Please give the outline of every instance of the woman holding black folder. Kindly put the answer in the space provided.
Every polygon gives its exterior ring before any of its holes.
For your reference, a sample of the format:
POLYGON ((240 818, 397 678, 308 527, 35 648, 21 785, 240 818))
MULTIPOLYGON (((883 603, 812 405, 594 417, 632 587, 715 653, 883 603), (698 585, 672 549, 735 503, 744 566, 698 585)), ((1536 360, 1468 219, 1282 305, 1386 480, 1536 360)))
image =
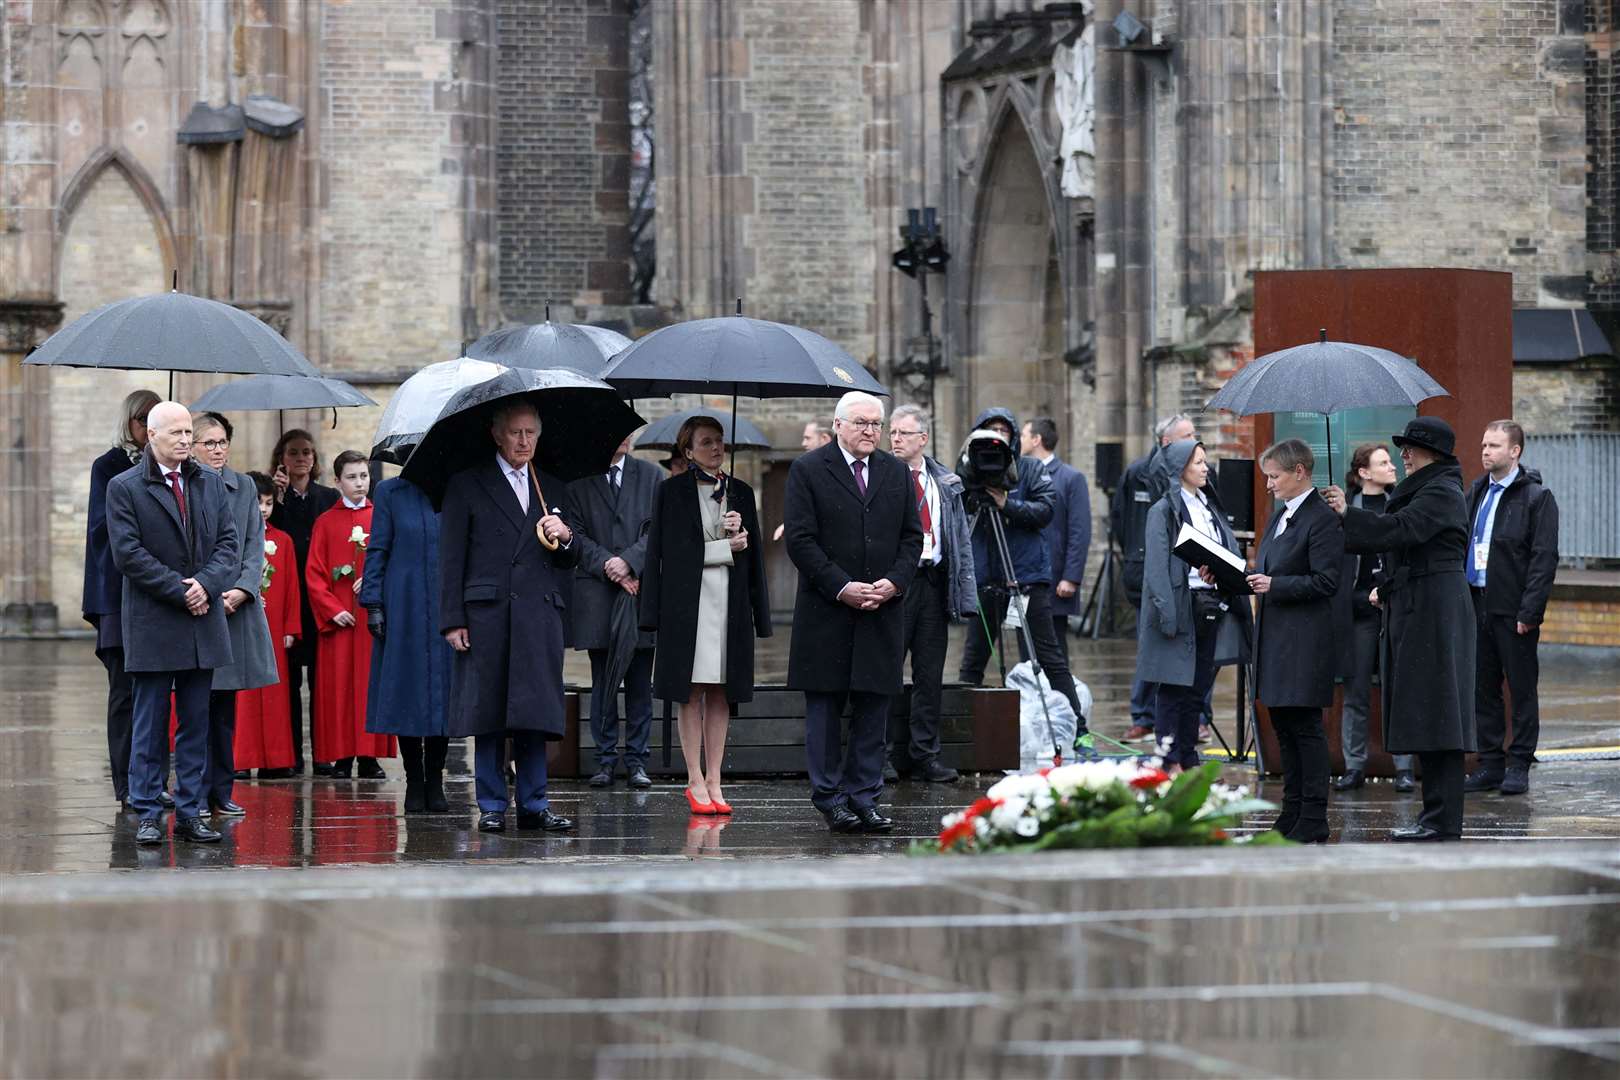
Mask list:
POLYGON ((1199 717, 1219 664, 1247 661, 1250 635, 1249 605, 1215 583, 1215 578, 1175 554, 1183 525, 1241 559, 1241 548, 1208 481, 1209 467, 1203 443, 1188 439, 1169 444, 1158 458, 1169 492, 1148 510, 1142 599, 1140 608, 1137 678, 1159 685, 1154 731, 1167 772, 1175 772, 1198 765, 1197 738, 1199 717))

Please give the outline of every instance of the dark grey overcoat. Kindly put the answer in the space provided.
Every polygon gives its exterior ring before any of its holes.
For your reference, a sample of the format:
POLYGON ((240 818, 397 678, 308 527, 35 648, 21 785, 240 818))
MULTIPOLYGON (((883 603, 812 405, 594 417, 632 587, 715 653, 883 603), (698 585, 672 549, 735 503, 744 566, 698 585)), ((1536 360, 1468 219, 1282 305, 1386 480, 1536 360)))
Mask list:
MULTIPOLYGON (((440 633, 465 626, 469 634, 470 650, 454 655, 447 734, 455 738, 524 730, 559 739, 564 731, 563 659, 565 588, 580 553, 578 540, 553 552, 543 548, 535 531, 545 506, 532 484, 527 515, 497 464, 493 445, 487 462, 462 471, 450 480, 440 512, 440 633)), ((565 485, 542 472, 538 479, 543 492, 561 494, 565 485)))
MULTIPOLYGON (((574 572, 572 599, 568 610, 572 646, 579 650, 606 649, 611 645, 610 621, 613 604, 623 589, 608 579, 602 567, 614 556, 623 558, 637 578, 643 578, 646 547, 645 530, 651 517, 655 491, 667 475, 655 465, 628 455, 622 461, 623 471, 620 489, 615 493, 605 474, 583 478, 568 484, 564 505, 567 519, 578 532, 579 562, 574 572)), ((638 648, 653 646, 651 633, 638 636, 638 648)))
POLYGON ((1464 573, 1469 527, 1459 464, 1454 459, 1431 464, 1407 476, 1391 492, 1384 514, 1349 507, 1343 521, 1347 549, 1358 554, 1384 553, 1384 569, 1376 580, 1384 624, 1380 646, 1384 747, 1392 753, 1476 749, 1474 710, 1476 628, 1474 609, 1464 573))
POLYGON ((226 588, 240 588, 250 596, 226 621, 231 640, 232 663, 215 669, 212 686, 217 691, 255 689, 276 684, 280 676, 264 608, 258 600, 265 560, 264 545, 264 522, 259 510, 256 486, 245 476, 226 467, 218 473, 224 485, 229 512, 241 540, 235 580, 226 588))
MULTIPOLYGON (((640 626, 658 633, 653 686, 655 696, 667 701, 686 702, 691 694, 705 547, 699 499, 710 496, 712 488, 698 489, 699 469, 662 481, 656 492, 645 552, 645 571, 641 578, 640 626)), ((732 704, 754 699, 753 640, 773 634, 761 551, 764 539, 759 528, 754 494, 748 485, 733 477, 727 481, 727 507, 738 512, 750 540, 747 548, 734 554, 728 577, 726 654, 726 697, 732 704)))
POLYGON ((863 500, 837 440, 797 458, 789 470, 783 513, 787 551, 799 574, 789 658, 788 687, 813 692, 866 692, 891 695, 901 693, 903 683, 904 627, 903 601, 898 596, 873 611, 858 611, 838 601, 838 594, 850 581, 874 582, 887 577, 903 594, 913 578, 921 556, 922 532, 908 468, 890 454, 878 449, 869 458, 867 494, 863 500))
POLYGON ((1280 538, 1275 534, 1285 508, 1281 503, 1266 526, 1259 549, 1256 572, 1272 577, 1270 591, 1257 597, 1255 650, 1254 697, 1270 707, 1325 707, 1332 704, 1337 663, 1334 601, 1344 561, 1344 533, 1337 515, 1314 490, 1302 502, 1280 538))
POLYGON ((228 665, 232 659, 230 636, 220 595, 238 581, 240 540, 226 502, 223 482, 219 476, 188 459, 180 469, 188 508, 184 524, 176 501, 148 447, 137 465, 109 481, 107 493, 107 529, 114 563, 123 577, 121 612, 125 669, 133 673, 214 669, 228 665), (205 616, 192 616, 186 607, 187 578, 195 579, 206 590, 211 604, 205 616))

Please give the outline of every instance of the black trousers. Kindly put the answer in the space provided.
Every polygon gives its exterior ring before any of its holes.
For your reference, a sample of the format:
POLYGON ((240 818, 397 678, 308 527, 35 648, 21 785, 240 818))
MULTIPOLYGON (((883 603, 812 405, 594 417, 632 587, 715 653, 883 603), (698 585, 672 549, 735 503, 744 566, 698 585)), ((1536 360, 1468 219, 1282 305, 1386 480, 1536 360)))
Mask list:
POLYGON ((625 744, 621 755, 619 744, 618 687, 606 685, 605 672, 609 653, 607 649, 588 649, 592 677, 591 712, 590 725, 599 768, 612 773, 621 762, 627 771, 647 765, 652 719, 652 682, 654 650, 637 648, 622 682, 625 700, 625 744))
POLYGON ((1539 625, 1523 635, 1517 634, 1515 617, 1486 613, 1482 589, 1474 589, 1477 628, 1475 713, 1480 765, 1499 771, 1506 764, 1529 767, 1539 740, 1538 659, 1539 625), (1509 745, 1503 687, 1504 679, 1512 697, 1512 737, 1509 745))
POLYGON ((940 723, 943 677, 948 641, 948 585, 942 567, 927 567, 919 570, 903 598, 905 648, 911 655, 912 690, 909 721, 903 721, 891 710, 888 724, 887 745, 889 759, 900 772, 920 769, 937 760, 941 752, 940 723))
POLYGON ((1325 823, 1328 798, 1330 769, 1329 751, 1324 729, 1322 707, 1268 706, 1268 713, 1278 740, 1283 768, 1283 805, 1285 813, 1291 807, 1298 807, 1300 823, 1325 823))
POLYGON ((813 805, 825 815, 841 805, 859 809, 874 809, 882 790, 884 738, 892 698, 888 695, 865 692, 806 692, 806 746, 813 805), (846 703, 853 706, 846 745, 842 736, 842 716, 846 703))
POLYGON ((1154 722, 1155 737, 1161 748, 1168 737, 1171 741, 1168 752, 1163 755, 1165 764, 1193 768, 1199 764, 1197 735, 1205 701, 1211 690, 1217 672, 1214 656, 1220 622, 1195 617, 1195 665, 1193 683, 1185 686, 1166 683, 1158 683, 1154 722))
POLYGON ((124 670, 124 653, 122 648, 102 648, 96 654, 106 670, 108 681, 107 712, 107 731, 110 771, 115 796, 120 803, 127 802, 129 793, 129 771, 133 725, 133 680, 124 670))
POLYGON ((1449 836, 1461 836, 1463 822, 1465 768, 1462 750, 1420 752, 1416 755, 1421 765, 1423 809, 1418 822, 1449 836))
MULTIPOLYGON (((1049 583, 1025 585, 1025 622, 1032 640, 1036 657, 1050 685, 1064 697, 1074 712, 1079 723, 1077 735, 1087 731, 1065 652, 1054 630, 1049 583)), ((978 595, 983 621, 971 626, 965 642, 960 669, 960 681, 975 686, 982 684, 985 667, 991 655, 990 636, 998 636, 1010 600, 1001 590, 981 589, 978 595)))
POLYGON ((310 689, 311 702, 313 702, 316 664, 312 648, 304 660, 297 660, 289 651, 288 662, 289 715, 295 761, 293 766, 295 773, 302 773, 305 766, 304 741, 304 707, 302 690, 307 677, 310 689))
POLYGON ((236 691, 210 691, 209 700, 208 766, 204 785, 209 807, 220 806, 232 800, 234 779, 234 735, 236 720, 236 691))

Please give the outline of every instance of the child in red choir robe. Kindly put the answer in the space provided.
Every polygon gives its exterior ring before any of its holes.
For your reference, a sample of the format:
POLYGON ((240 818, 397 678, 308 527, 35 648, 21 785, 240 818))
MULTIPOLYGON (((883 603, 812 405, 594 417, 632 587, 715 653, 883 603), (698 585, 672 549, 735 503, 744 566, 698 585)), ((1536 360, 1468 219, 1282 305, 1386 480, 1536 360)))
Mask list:
POLYGON ((316 669, 321 673, 315 684, 313 744, 316 762, 335 764, 334 777, 386 778, 376 758, 396 756, 394 737, 366 733, 365 722, 372 641, 358 598, 373 507, 367 498, 370 480, 369 465, 362 454, 351 450, 339 454, 333 464, 341 500, 315 520, 306 565, 305 586, 318 633, 316 669))
POLYGON ((292 538, 285 532, 268 524, 275 504, 273 481, 263 473, 249 473, 256 486, 260 513, 265 519, 265 546, 266 568, 260 591, 276 657, 279 680, 275 685, 237 692, 234 749, 235 763, 240 771, 257 768, 260 780, 289 778, 296 758, 291 737, 287 650, 301 634, 300 601, 301 591, 292 538))

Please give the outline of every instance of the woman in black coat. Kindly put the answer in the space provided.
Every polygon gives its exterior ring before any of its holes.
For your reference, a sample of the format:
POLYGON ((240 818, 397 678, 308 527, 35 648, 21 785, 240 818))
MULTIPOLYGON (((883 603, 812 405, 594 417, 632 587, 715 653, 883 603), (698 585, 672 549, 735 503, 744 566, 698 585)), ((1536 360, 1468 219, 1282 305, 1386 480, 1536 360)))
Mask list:
MULTIPOLYGON (((286 532, 292 539, 299 581, 304 579, 314 521, 339 501, 337 489, 320 484, 321 468, 314 438, 307 430, 293 429, 284 432, 274 447, 270 469, 277 493, 269 524, 286 532)), ((291 734, 295 756, 294 775, 302 774, 304 766, 303 709, 301 690, 307 672, 313 702, 318 633, 307 590, 300 590, 300 610, 303 632, 287 653, 291 734)), ((316 765, 316 775, 336 775, 332 765, 316 765)))
POLYGON ((653 689, 656 697, 682 703, 679 721, 680 739, 688 773, 687 797, 694 814, 731 813, 722 793, 721 768, 731 703, 751 701, 753 694, 753 637, 769 637, 772 631, 763 565, 751 540, 760 536, 754 494, 746 484, 722 473, 726 446, 719 422, 699 415, 686 421, 677 437, 676 456, 690 462, 688 470, 659 484, 652 508, 640 594, 640 626, 658 633, 653 689))
MULTIPOLYGON (((133 681, 125 671, 120 612, 123 579, 113 562, 107 527, 106 493, 109 482, 139 461, 147 441, 146 416, 161 399, 155 392, 143 389, 130 393, 123 401, 115 445, 93 463, 90 478, 81 612, 84 620, 96 628, 96 653, 108 675, 107 726, 110 769, 115 795, 122 807, 128 800, 128 771, 133 723, 133 681)), ((165 791, 160 799, 170 799, 165 791)))

